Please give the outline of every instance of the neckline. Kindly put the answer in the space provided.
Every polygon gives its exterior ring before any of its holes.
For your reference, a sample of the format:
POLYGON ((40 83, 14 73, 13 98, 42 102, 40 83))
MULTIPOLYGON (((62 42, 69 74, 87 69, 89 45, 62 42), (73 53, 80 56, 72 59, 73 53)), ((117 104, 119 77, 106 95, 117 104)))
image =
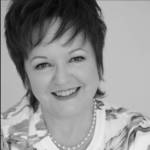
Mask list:
POLYGON ((104 138, 105 124, 105 120, 106 116, 105 113, 105 109, 104 107, 102 108, 100 109, 102 110, 98 109, 97 108, 96 114, 97 112, 97 117, 95 129, 93 137, 89 145, 86 149, 87 150, 96 150, 101 147, 104 139, 103 136, 104 138))
MULTIPOLYGON (((100 110, 98 107, 96 111, 97 115, 97 118, 95 128, 93 137, 90 143, 86 149, 87 150, 96 150, 102 146, 104 138, 105 126, 106 115, 105 112, 105 106, 103 106, 103 108, 102 106, 100 110)), ((52 150, 59 150, 59 149, 53 142, 50 138, 49 135, 47 141, 49 143, 48 145, 52 148, 54 149, 52 150)), ((46 144, 45 142, 44 146, 46 144)))

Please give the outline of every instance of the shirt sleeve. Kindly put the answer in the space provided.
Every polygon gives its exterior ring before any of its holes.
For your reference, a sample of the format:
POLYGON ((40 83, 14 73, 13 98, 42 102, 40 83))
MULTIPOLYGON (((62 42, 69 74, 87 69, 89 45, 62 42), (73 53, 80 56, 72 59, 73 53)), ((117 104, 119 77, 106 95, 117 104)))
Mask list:
POLYGON ((4 137, 3 130, 1 128, 1 150, 9 150, 9 148, 5 138, 4 137))
MULTIPOLYGON (((148 117, 143 116, 141 121, 140 122, 132 131, 129 136, 129 146, 130 144, 129 148, 130 146, 129 150, 150 150, 150 119, 146 118, 148 117)), ((138 121, 137 119, 136 121, 138 121)))

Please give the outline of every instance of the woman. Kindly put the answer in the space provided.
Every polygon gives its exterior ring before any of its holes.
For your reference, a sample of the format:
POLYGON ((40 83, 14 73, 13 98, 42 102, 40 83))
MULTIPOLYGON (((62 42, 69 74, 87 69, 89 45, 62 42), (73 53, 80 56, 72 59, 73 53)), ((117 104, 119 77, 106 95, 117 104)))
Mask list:
POLYGON ((27 93, 21 101, 2 115, 2 129, 1 142, 2 150, 6 149, 17 150, 64 150, 125 150, 150 150, 150 120, 141 114, 119 107, 112 106, 102 101, 104 94, 99 88, 99 84, 103 79, 103 59, 102 55, 106 30, 106 26, 102 18, 101 10, 95 0, 13 0, 11 3, 5 19, 5 29, 6 41, 10 55, 14 63, 26 89, 27 93))

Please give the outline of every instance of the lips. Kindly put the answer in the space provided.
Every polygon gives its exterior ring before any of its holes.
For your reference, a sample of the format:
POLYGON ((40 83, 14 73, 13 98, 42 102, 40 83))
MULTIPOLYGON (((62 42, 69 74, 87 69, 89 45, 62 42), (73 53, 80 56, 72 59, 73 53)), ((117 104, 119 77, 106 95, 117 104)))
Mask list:
POLYGON ((52 93, 56 96, 62 97, 60 96, 68 96, 76 92, 77 90, 77 88, 71 88, 73 89, 66 90, 64 91, 54 92, 52 93))
POLYGON ((68 100, 73 98, 78 95, 79 92, 81 87, 77 87, 76 91, 73 93, 69 95, 63 96, 57 96, 56 93, 52 92, 54 93, 52 93, 54 97, 58 100, 68 100))

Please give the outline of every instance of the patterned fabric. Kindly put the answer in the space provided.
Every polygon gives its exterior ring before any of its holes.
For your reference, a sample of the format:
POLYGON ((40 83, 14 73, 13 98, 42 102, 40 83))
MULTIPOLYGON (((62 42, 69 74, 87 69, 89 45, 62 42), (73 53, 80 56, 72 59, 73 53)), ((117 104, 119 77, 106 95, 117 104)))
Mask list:
MULTIPOLYGON (((86 150, 150 150, 150 119, 144 116, 140 113, 134 112, 121 107, 113 106, 107 103, 102 101, 98 98, 96 99, 97 105, 97 118, 95 130, 93 138, 90 144, 86 150)), ((6 112, 1 114, 1 144, 2 150, 58 150, 58 149, 48 136, 48 132, 45 126, 40 106, 36 113, 33 113, 33 111, 29 104, 28 98, 24 97, 18 104, 11 108, 6 112)))

